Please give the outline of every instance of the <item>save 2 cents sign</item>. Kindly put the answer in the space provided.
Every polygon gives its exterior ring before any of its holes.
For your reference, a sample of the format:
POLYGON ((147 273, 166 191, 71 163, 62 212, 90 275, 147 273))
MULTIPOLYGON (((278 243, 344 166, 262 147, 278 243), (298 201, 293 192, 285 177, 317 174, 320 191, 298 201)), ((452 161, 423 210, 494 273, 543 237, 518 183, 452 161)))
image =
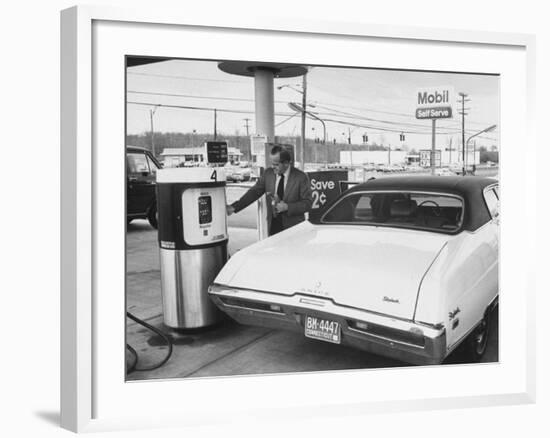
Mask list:
POLYGON ((311 209, 309 213, 309 219, 314 221, 319 220, 322 215, 328 206, 330 204, 341 194, 340 181, 348 181, 348 172, 345 170, 331 170, 327 171, 307 172, 310 182, 310 186, 312 194, 312 202, 311 209))
POLYGON ((455 100, 454 88, 450 86, 442 86, 438 87, 434 87, 419 89, 416 92, 416 112, 415 114, 417 119, 429 119, 452 118, 453 116, 452 107, 455 100))

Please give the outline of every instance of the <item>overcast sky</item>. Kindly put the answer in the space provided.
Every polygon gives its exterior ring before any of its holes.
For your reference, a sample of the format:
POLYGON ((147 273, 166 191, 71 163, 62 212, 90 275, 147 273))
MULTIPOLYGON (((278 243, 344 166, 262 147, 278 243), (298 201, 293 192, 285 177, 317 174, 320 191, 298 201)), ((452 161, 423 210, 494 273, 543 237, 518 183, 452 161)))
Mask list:
MULTIPOLYGON (((313 67, 308 74, 307 101, 313 106, 308 109, 326 121, 328 141, 346 142, 349 128, 353 143, 360 144, 364 133, 368 133, 369 141, 399 147, 399 132, 405 133, 405 145, 415 149, 431 147, 431 121, 415 119, 416 89, 446 85, 453 86, 456 93, 463 92, 468 94, 466 123, 467 137, 496 123, 497 130, 476 138, 477 146, 498 146, 499 126, 499 78, 494 76, 467 74, 397 71, 336 67, 313 67)), ((249 119, 249 133, 254 134, 254 78, 231 75, 219 70, 215 61, 198 61, 174 60, 129 68, 127 80, 127 131, 130 135, 150 131, 149 110, 156 104, 193 107, 198 109, 158 107, 154 116, 154 132, 213 133, 213 108, 218 109, 217 122, 218 134, 246 134, 245 119, 249 119)), ((300 135, 300 116, 290 117, 294 114, 287 102, 301 102, 301 94, 287 87, 278 91, 277 86, 288 85, 301 90, 301 78, 275 80, 275 135, 300 135)), ((454 119, 437 120, 437 146, 448 145, 451 140, 454 147, 461 142, 459 106, 455 96, 454 119)), ((306 132, 307 138, 322 137, 322 124, 318 121, 308 118, 306 132)))

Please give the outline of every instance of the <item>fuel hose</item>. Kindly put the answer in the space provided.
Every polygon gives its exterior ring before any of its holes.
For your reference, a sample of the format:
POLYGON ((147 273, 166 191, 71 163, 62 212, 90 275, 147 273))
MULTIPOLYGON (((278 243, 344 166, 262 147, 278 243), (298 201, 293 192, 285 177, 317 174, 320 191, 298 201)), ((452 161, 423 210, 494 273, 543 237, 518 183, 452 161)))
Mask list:
POLYGON ((148 367, 138 367, 139 357, 135 349, 131 345, 127 343, 126 346, 127 350, 135 357, 131 365, 127 367, 127 375, 135 371, 151 371, 159 368, 165 364, 170 358, 172 354, 173 350, 173 342, 170 336, 155 327, 140 319, 135 316, 129 312, 126 313, 126 316, 138 324, 139 324, 158 335, 164 340, 168 347, 168 351, 166 355, 163 360, 156 364, 152 366, 148 367))

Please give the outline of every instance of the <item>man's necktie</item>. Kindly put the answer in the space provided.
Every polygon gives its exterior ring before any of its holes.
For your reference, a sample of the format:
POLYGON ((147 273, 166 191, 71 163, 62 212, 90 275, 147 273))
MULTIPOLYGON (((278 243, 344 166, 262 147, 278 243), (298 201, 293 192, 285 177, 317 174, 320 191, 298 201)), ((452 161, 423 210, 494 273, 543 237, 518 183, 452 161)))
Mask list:
POLYGON ((277 195, 280 201, 281 200, 282 202, 284 195, 284 174, 280 176, 280 177, 277 189, 277 195))

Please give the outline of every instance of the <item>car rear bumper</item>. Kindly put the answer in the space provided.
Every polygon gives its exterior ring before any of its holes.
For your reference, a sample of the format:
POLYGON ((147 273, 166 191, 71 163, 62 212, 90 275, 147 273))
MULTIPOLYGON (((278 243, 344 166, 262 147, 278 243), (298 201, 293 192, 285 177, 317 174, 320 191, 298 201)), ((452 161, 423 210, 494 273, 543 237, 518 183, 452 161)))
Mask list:
POLYGON ((209 287, 209 294, 213 301, 220 309, 238 322, 244 324, 296 331, 304 334, 304 322, 307 315, 338 322, 341 328, 341 343, 355 348, 417 365, 441 363, 446 356, 446 338, 445 329, 417 323, 335 304, 332 300, 300 294, 290 296, 267 292, 233 288, 215 284, 209 287))

